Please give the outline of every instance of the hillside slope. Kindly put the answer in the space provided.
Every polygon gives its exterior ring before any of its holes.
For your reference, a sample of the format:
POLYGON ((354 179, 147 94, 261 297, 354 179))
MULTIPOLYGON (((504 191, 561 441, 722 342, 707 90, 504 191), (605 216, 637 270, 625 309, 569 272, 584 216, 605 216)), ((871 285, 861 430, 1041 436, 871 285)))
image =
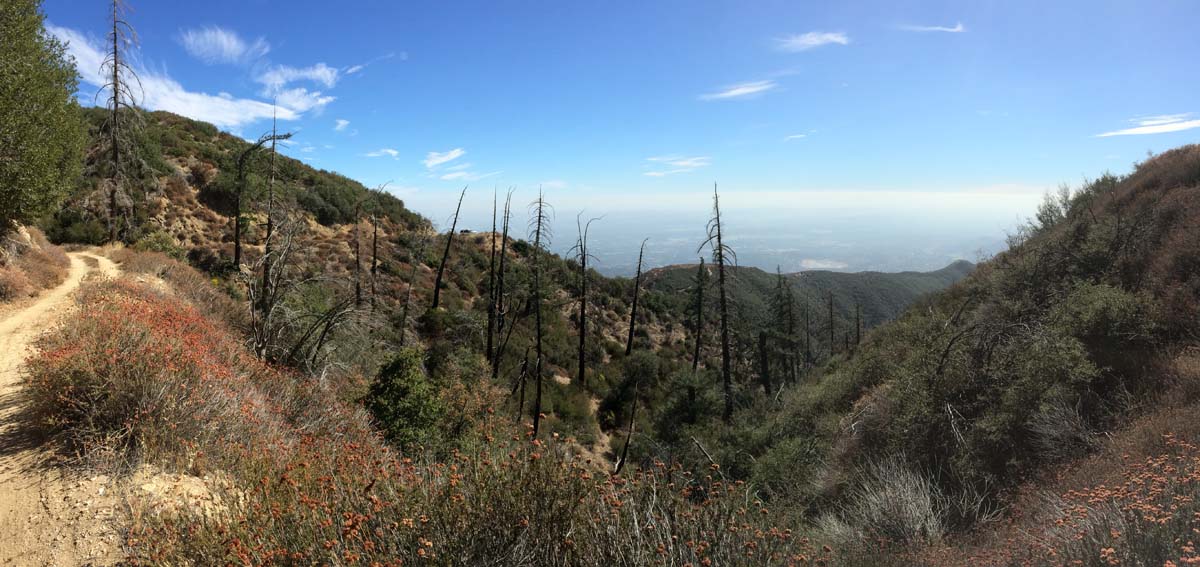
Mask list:
MULTIPOLYGON (((1010 489, 1025 480, 1051 475, 1062 464, 1095 451, 1104 437, 1160 406, 1184 407, 1197 400, 1194 366, 1185 355, 1200 336, 1200 176, 1200 146, 1186 146, 1151 158, 1126 177, 1104 176, 1071 193, 1049 196, 1034 220, 1012 239, 1013 247, 980 266, 964 280, 917 303, 896 320, 877 327, 852 355, 832 359, 802 385, 784 390, 777 403, 762 402, 742 409, 732 429, 703 430, 700 438, 728 469, 762 487, 778 505, 798 506, 849 545, 875 537, 894 542, 931 542, 991 520, 1007 504, 1010 489)), ((1163 511, 1176 538, 1200 526, 1200 517, 1181 507, 1163 511)), ((1195 429, 1180 429, 1166 453, 1188 462, 1195 457, 1195 429)), ((1117 547, 1122 557, 1139 557, 1138 543, 1113 536, 1094 540, 1117 547)), ((1180 558, 1179 547, 1147 554, 1153 565, 1180 558)), ((1136 502, 1115 517, 1136 525, 1136 502)))
MULTIPOLYGON (((281 155, 276 161, 275 216, 277 234, 292 235, 286 280, 297 282, 284 304, 296 321, 319 320, 331 313, 343 314, 329 334, 307 333, 301 322, 273 332, 281 346, 267 358, 318 373, 332 369, 346 380, 368 382, 407 340, 431 348, 428 365, 435 378, 449 383, 471 373, 485 373, 488 271, 494 236, 487 233, 455 234, 440 300, 444 311, 429 313, 435 278, 446 236, 391 195, 375 192, 350 179, 281 155), (348 298, 362 297, 356 309, 340 311, 348 298), (372 252, 377 252, 377 270, 371 272, 372 252)), ((232 265, 238 155, 250 145, 209 125, 163 112, 148 113, 137 142, 137 181, 121 194, 120 231, 134 248, 168 253, 210 273, 231 296, 245 301, 254 288, 264 246, 268 182, 268 151, 251 160, 242 202, 244 267, 240 274, 232 265)), ((601 399, 627 405, 623 387, 629 380, 623 357, 634 285, 629 278, 608 278, 590 270, 588 384, 570 384, 576 373, 578 350, 575 328, 577 313, 578 265, 553 255, 545 255, 544 346, 548 392, 543 409, 552 425, 585 439, 598 439, 597 421, 608 427, 620 426, 622 416, 598 417, 588 408, 601 399)), ((796 287, 801 294, 833 290, 844 316, 852 298, 862 298, 870 325, 893 315, 917 294, 950 284, 953 270, 930 274, 812 274, 816 284, 796 287)), ((687 311, 674 289, 651 275, 640 302, 635 345, 657 356, 659 372, 665 375, 684 362, 691 341, 687 311)), ((507 382, 519 377, 526 347, 532 343, 533 318, 529 305, 531 246, 520 238, 525 221, 517 216, 507 251, 506 322, 515 331, 496 341, 506 346, 498 375, 507 382)), ((42 223, 50 237, 59 242, 97 243, 107 236, 106 164, 93 143, 81 183, 65 207, 42 223)), ((755 277, 738 294, 750 308, 738 313, 743 327, 752 328, 762 320, 767 280, 755 277)), ((85 110, 94 141, 105 115, 98 109, 85 110)), ((240 321, 249 333, 256 320, 248 310, 240 321)))

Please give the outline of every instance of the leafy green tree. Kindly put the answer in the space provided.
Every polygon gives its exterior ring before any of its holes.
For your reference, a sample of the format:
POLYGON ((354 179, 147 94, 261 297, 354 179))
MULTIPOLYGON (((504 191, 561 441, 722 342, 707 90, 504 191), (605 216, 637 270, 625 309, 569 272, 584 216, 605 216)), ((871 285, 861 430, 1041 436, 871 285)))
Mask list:
POLYGON ((0 6, 0 89, 0 232, 7 231, 13 222, 28 222, 55 209, 80 174, 85 133, 79 107, 73 96, 79 81, 73 62, 66 53, 64 44, 48 34, 43 27, 44 15, 40 12, 38 0, 5 0, 0 6))
POLYGON ((367 396, 365 405, 372 413, 389 440, 403 449, 410 449, 422 442, 428 440, 445 410, 434 386, 425 373, 420 352, 411 348, 400 349, 395 359, 381 369, 367 396))

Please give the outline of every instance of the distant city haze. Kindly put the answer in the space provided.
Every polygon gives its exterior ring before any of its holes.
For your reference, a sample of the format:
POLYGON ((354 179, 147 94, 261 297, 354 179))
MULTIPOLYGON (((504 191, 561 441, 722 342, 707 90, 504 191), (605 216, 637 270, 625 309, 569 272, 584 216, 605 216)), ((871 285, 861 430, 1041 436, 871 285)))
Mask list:
MULTIPOLYGON (((813 270, 854 271, 931 271, 960 259, 976 262, 1004 249, 1006 237, 1033 215, 1044 194, 1034 191, 1000 192, 916 192, 854 191, 732 192, 722 195, 725 241, 736 250, 739 265, 786 272, 813 270)), ((600 217, 591 227, 589 242, 597 271, 614 277, 634 274, 640 242, 647 238, 645 262, 647 268, 696 263, 702 254, 708 261, 709 249, 699 250, 711 211, 712 193, 670 194, 659 198, 589 195, 567 191, 547 191, 546 198, 556 209, 551 250, 565 256, 577 239, 576 216, 582 209, 584 219, 600 217), (649 208, 626 205, 648 201, 656 203, 649 208)), ((484 232, 491 229, 491 189, 468 190, 458 228, 484 232)), ((453 211, 453 200, 441 195, 408 195, 405 203, 433 220, 441 231, 448 227, 453 211)), ((535 198, 536 190, 514 192, 511 236, 526 238, 528 203, 535 198)))

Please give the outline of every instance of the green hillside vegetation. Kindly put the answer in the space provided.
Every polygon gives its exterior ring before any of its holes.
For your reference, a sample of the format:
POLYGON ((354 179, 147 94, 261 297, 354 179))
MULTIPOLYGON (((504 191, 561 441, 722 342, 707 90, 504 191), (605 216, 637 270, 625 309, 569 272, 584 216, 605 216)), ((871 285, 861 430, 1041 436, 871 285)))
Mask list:
MULTIPOLYGON (((455 234, 438 312, 428 310, 446 234, 437 234, 429 221, 406 209, 400 200, 332 172, 314 169, 298 160, 279 155, 275 162, 274 204, 293 225, 296 243, 288 261, 288 277, 299 282, 284 301, 295 318, 315 319, 336 311, 355 293, 355 232, 357 228, 359 288, 364 305, 344 313, 321 343, 300 324, 276 328, 275 347, 262 346, 266 359, 318 373, 334 371, 349 397, 365 396, 373 379, 407 340, 417 341, 434 389, 448 387, 469 375, 492 374, 485 351, 491 233, 455 234), (370 275, 372 236, 377 234, 377 270, 370 275), (294 354, 298 343, 305 356, 294 354)), ((633 283, 629 278, 607 278, 589 269, 589 340, 585 346, 586 384, 576 384, 578 263, 548 254, 544 258, 546 301, 543 307, 545 374, 542 408, 549 430, 569 435, 602 454, 611 451, 600 432, 626 427, 635 382, 653 374, 639 394, 646 419, 655 414, 671 383, 667 378, 687 367, 692 343, 688 311, 668 282, 672 269, 648 274, 640 300, 635 345, 640 352, 629 362, 624 353, 633 283)), ((164 112, 144 113, 135 146, 139 170, 132 226, 124 237, 133 248, 165 253, 219 276, 218 284, 239 301, 249 301, 246 287, 253 279, 232 269, 237 157, 251 144, 208 125, 164 112)), ((966 270, 952 268, 928 274, 820 274, 823 283, 810 289, 834 291, 840 327, 846 324, 852 298, 861 297, 866 325, 882 321, 921 293, 946 286, 966 270)), ((93 141, 84 174, 64 205, 40 224, 56 242, 98 244, 107 239, 101 128, 106 111, 90 107, 83 112, 93 141)), ((520 378, 527 345, 532 344, 534 315, 530 309, 531 247, 522 231, 512 234, 507 250, 506 297, 508 329, 495 343, 504 347, 496 377, 520 401, 520 378)), ((243 241, 248 267, 262 261, 270 156, 262 153, 253 161, 243 199, 243 241)), ((747 332, 765 319, 770 287, 762 277, 736 287, 739 327, 747 332)), ((404 432, 405 445, 437 446, 448 442, 436 428, 425 427, 423 432, 404 432)), ((513 203, 513 226, 524 227, 522 203, 513 203)), ((532 383, 527 377, 528 394, 522 414, 532 415, 532 383)), ((254 335, 254 317, 241 317, 242 331, 254 335)), ((812 295, 809 287, 797 286, 798 300, 812 295)), ((748 361, 742 371, 749 383, 753 372, 748 361)), ((712 360, 713 340, 705 348, 706 361, 712 360)), ((814 345, 826 345, 829 340, 814 334, 814 345)))

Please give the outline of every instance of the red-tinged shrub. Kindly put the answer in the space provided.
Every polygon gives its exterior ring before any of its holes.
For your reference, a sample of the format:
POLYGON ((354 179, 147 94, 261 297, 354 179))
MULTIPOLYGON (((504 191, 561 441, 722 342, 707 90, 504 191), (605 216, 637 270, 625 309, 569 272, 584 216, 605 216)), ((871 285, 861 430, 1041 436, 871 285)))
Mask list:
POLYGON ((533 440, 486 407, 479 410, 458 449, 443 457, 403 458, 386 445, 359 408, 341 403, 317 384, 261 364, 219 325, 205 318, 197 309, 126 279, 85 285, 79 300, 89 307, 42 343, 42 352, 30 361, 29 387, 37 415, 63 432, 78 452, 118 455, 125 464, 151 464, 170 472, 217 475, 230 483, 210 487, 225 509, 220 515, 164 517, 149 509, 135 509, 127 540, 132 564, 395 565, 417 561, 438 565, 756 565, 809 564, 830 559, 832 552, 771 525, 773 514, 751 496, 748 487, 713 476, 701 479, 660 462, 624 476, 610 477, 596 464, 571 459, 569 442, 533 440))

